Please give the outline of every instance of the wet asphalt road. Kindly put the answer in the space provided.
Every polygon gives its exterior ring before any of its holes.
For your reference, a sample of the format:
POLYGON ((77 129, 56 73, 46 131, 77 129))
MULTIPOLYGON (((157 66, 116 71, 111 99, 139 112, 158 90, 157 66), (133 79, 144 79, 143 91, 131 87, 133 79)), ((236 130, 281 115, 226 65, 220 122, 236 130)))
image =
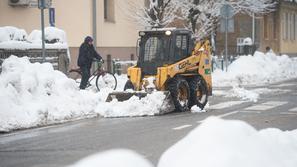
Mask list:
MULTIPOLYGON (((190 131, 201 123, 201 121, 210 116, 218 116, 225 119, 233 119, 246 121, 253 126, 258 129, 273 127, 283 130, 290 130, 297 129, 297 79, 265 86, 251 87, 247 88, 252 90, 266 88, 263 90, 278 90, 261 94, 258 102, 247 102, 237 98, 231 97, 217 96, 211 97, 208 112, 202 113, 173 113, 161 116, 149 117, 125 118, 116 118, 112 119, 96 118, 78 121, 60 125, 20 131, 7 134, 0 134, 0 167, 53 167, 69 165, 86 156, 95 153, 110 149, 119 148, 125 148, 134 150, 141 154, 155 164, 157 164, 159 157, 165 150, 184 137, 190 131)), ((221 88, 215 90, 224 92, 228 91, 228 88, 221 88)))

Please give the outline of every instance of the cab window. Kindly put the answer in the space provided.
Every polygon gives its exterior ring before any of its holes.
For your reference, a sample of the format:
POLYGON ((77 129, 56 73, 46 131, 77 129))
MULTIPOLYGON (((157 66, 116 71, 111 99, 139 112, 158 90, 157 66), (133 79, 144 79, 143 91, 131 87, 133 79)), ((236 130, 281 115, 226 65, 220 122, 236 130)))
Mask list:
POLYGON ((178 60, 188 57, 188 49, 187 51, 188 47, 188 36, 186 35, 178 35, 176 36, 175 49, 175 60, 178 60))

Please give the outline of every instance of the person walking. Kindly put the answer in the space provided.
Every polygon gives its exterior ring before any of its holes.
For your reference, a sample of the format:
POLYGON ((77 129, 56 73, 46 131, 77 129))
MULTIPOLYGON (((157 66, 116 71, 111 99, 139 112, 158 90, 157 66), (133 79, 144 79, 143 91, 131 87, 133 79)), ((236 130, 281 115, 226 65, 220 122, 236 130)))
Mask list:
POLYGON ((85 89, 87 86, 90 75, 90 71, 92 64, 93 59, 103 60, 102 59, 102 58, 96 51, 93 45, 93 38, 89 36, 87 36, 84 40, 79 49, 79 55, 78 59, 77 64, 80 68, 81 69, 82 77, 80 85, 80 89, 85 89))

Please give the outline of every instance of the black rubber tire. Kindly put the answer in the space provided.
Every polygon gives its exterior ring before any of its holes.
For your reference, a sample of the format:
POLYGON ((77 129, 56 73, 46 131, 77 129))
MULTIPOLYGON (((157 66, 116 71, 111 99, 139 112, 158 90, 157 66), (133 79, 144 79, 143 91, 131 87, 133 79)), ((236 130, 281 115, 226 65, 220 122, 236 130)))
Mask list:
POLYGON ((128 90, 126 89, 130 89, 134 90, 134 87, 133 83, 129 80, 128 80, 125 85, 124 87, 124 91, 128 90))
POLYGON ((202 109, 204 108, 208 101, 208 94, 207 85, 203 77, 199 76, 195 76, 194 78, 189 79, 190 95, 189 106, 190 108, 195 105, 196 105, 202 109), (199 97, 197 96, 199 93, 199 97))
MULTIPOLYGON (((117 80, 115 76, 113 76, 115 75, 109 72, 105 72, 105 76, 106 75, 112 76, 110 77, 112 78, 114 85, 110 88, 114 90, 117 88, 117 80)), ((98 83, 99 79, 100 79, 101 75, 98 75, 96 78, 96 86, 98 91, 100 91, 100 87, 98 83)))
POLYGON ((175 77, 171 79, 170 79, 167 84, 166 89, 169 91, 173 102, 176 110, 182 112, 184 112, 188 110, 189 109, 188 104, 190 96, 190 91, 188 83, 183 77, 175 77), (179 99, 179 91, 181 91, 181 89, 184 89, 185 92, 183 93, 186 93, 186 100, 183 105, 179 99))

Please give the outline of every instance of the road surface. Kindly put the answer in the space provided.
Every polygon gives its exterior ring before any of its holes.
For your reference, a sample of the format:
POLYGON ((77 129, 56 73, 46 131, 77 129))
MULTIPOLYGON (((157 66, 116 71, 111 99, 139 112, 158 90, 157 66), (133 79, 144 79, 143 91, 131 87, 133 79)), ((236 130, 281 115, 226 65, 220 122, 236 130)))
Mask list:
MULTIPOLYGON (((141 154, 155 164, 157 164, 160 155, 168 148, 181 139, 194 128, 198 126, 206 118, 210 116, 217 116, 226 119, 233 119, 246 121, 253 126, 258 129, 273 127, 285 130, 290 130, 297 129, 297 79, 284 82, 256 87, 250 87, 247 89, 253 89, 274 90, 276 91, 260 95, 258 102, 247 102, 237 98, 230 98, 222 96, 215 96, 210 98, 210 107, 206 113, 174 113, 161 116, 128 118, 117 118, 111 119, 97 118, 78 121, 60 125, 20 131, 7 134, 0 134, 0 167, 58 167, 72 164, 78 160, 91 154, 114 148, 126 148, 134 150, 141 154)), ((215 89, 218 91, 228 91, 228 88, 215 89)))

